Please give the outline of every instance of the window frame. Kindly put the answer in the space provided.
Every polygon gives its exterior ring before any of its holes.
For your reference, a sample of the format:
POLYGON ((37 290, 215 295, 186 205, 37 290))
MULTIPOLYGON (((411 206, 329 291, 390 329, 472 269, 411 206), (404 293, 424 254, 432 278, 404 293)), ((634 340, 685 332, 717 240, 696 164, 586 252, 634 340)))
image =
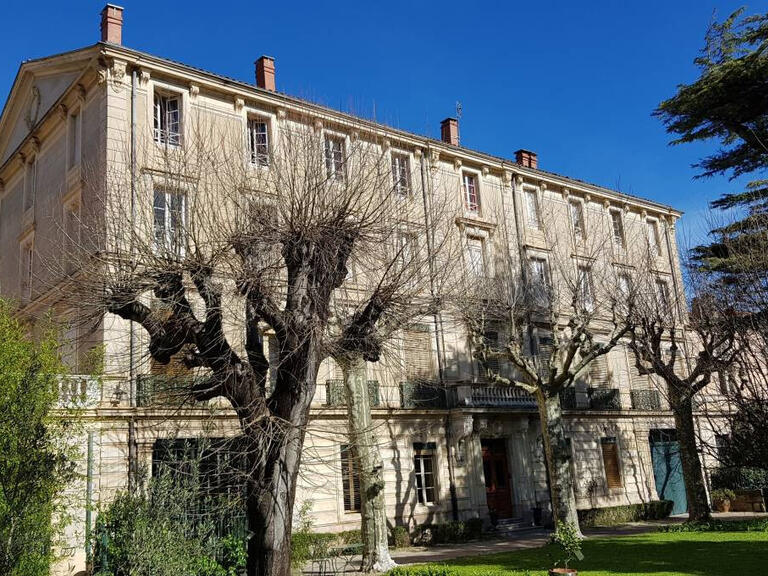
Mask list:
POLYGON ((413 442, 412 447, 413 454, 414 488, 417 504, 421 506, 435 506, 439 504, 438 471, 437 446, 435 442, 413 442), (424 464, 427 460, 430 462, 431 470, 426 472, 424 464), (432 494, 432 499, 430 500, 428 495, 431 490, 432 494))
POLYGON ((67 116, 67 137, 66 158, 67 172, 71 171, 81 166, 82 158, 82 107, 78 106, 70 110, 67 116))
POLYGON ((602 436, 600 440, 601 457, 603 464, 603 472, 605 481, 605 485, 608 491, 613 493, 625 490, 624 477, 621 454, 621 448, 618 436, 602 436), (616 469, 618 476, 618 484, 613 484, 609 476, 606 464, 606 452, 604 446, 611 445, 615 446, 615 459, 616 469))
POLYGON ((666 278, 657 276, 654 280, 655 290, 656 294, 655 295, 661 311, 663 311, 672 316, 673 312, 669 282, 666 278))
POLYGON ((654 257, 661 257, 663 252, 658 219, 652 218, 646 218, 646 231, 649 249, 654 257))
POLYGON ((586 226, 584 208, 584 203, 581 199, 575 198, 569 198, 568 200, 569 208, 568 208, 573 235, 576 242, 583 242, 587 238, 586 230, 586 226), (574 213, 574 209, 576 209, 576 213, 574 213))
POLYGON ((157 146, 172 148, 179 148, 183 146, 184 139, 183 134, 184 130, 185 108, 185 100, 183 91, 162 85, 156 83, 153 87, 152 94, 151 120, 153 129, 153 140, 157 146), (163 99, 174 99, 178 101, 177 111, 178 117, 176 121, 178 128, 175 133, 176 141, 172 141, 168 127, 168 111, 166 107, 165 118, 166 126, 163 128, 163 119, 162 110, 158 108, 158 98, 163 99))
POLYGON ((172 255, 179 260, 184 258, 188 249, 186 232, 188 221, 188 195, 186 191, 162 186, 155 186, 153 190, 153 217, 152 221, 153 247, 156 255, 172 255), (173 222, 173 206, 171 202, 174 197, 182 197, 181 222, 181 241, 176 244, 173 222), (162 245, 158 240, 158 228, 157 223, 158 209, 157 202, 158 194, 163 195, 163 240, 162 245))
POLYGON ((63 241, 65 264, 65 274, 72 274, 75 270, 74 266, 76 262, 75 254, 80 248, 82 240, 82 230, 81 221, 82 206, 79 198, 75 198, 63 204, 63 218, 62 227, 64 235, 64 243, 63 241), (70 230, 69 225, 71 222, 76 229, 70 230))
POLYGON ((539 195, 539 191, 536 187, 528 186, 523 186, 522 190, 526 215, 526 228, 533 230, 541 231, 543 227, 542 223, 541 206, 539 195))
POLYGON ((34 274, 34 260, 35 244, 34 233, 28 233, 19 243, 19 290, 20 298, 23 303, 29 303, 32 299, 32 289, 34 274))
POLYGON ((596 298, 593 279, 593 267, 590 263, 577 262, 577 289, 580 296, 582 297, 585 308, 588 312, 593 312, 595 309, 596 298))
POLYGON ((270 117, 259 112, 253 111, 247 111, 245 119, 246 139, 246 143, 248 155, 248 163, 251 167, 258 168, 268 168, 272 160, 272 151, 273 129, 270 117), (258 146, 264 146, 265 152, 260 153, 256 151, 254 139, 254 132, 251 125, 258 123, 263 124, 265 128, 266 143, 257 143, 258 146))
POLYGON ((479 215, 481 210, 480 181, 479 174, 475 171, 464 169, 461 173, 462 203, 465 211, 475 215, 479 215), (473 194, 474 199, 471 198, 473 194))
POLYGON ((22 203, 23 214, 33 213, 36 202, 37 176, 37 155, 32 155, 25 164, 22 203))
POLYGON ((467 268, 471 277, 480 279, 489 277, 489 271, 488 260, 486 250, 486 242, 487 238, 473 234, 467 234, 465 237, 465 255, 467 262, 467 268), (479 259, 480 268, 479 271, 475 265, 477 261, 473 256, 473 246, 479 247, 480 261, 479 259))
POLYGON ((347 165, 347 158, 346 154, 348 145, 348 136, 330 131, 325 131, 323 135, 324 159, 327 179, 331 181, 346 181, 347 177, 346 169, 347 165), (329 148, 329 143, 339 143, 341 147, 340 150, 340 159, 334 157, 335 151, 329 148))
POLYGON ((392 150, 390 154, 391 168, 393 180, 393 189, 395 197, 402 199, 407 199, 411 197, 412 193, 411 168, 411 155, 407 152, 399 150, 392 150), (401 165, 399 165, 404 162, 404 172, 401 165))
POLYGON ((342 505, 344 513, 360 513, 362 506, 360 490, 360 477, 359 464, 352 444, 341 443, 340 446, 340 469, 342 484, 342 505))

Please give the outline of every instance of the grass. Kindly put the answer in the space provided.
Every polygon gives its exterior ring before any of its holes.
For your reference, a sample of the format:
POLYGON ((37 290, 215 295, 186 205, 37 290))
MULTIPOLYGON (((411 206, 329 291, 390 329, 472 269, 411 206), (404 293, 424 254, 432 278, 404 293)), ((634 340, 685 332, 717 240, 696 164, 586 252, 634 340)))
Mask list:
MULTIPOLYGON (((768 532, 719 532, 661 532, 609 538, 589 538, 583 543, 584 560, 571 563, 571 567, 576 568, 581 576, 605 576, 614 574, 667 576, 698 575, 725 576, 763 573, 768 562, 768 532)), ((495 576, 519 574, 544 575, 557 557, 557 550, 549 545, 541 548, 451 560, 443 564, 449 576, 495 576)), ((421 567, 409 567, 397 573, 404 576, 426 574, 421 567)))

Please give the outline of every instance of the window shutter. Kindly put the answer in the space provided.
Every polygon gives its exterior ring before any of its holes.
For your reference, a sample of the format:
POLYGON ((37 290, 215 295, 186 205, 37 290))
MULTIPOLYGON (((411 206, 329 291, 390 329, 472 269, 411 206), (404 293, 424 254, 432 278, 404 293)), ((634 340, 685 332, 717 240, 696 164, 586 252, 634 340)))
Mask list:
POLYGON ((622 488, 622 484, 618 448, 618 444, 615 437, 601 438, 601 446, 607 485, 608 489, 618 489, 622 488))
POLYGON ((592 387, 608 387, 610 384, 610 375, 608 365, 608 359, 607 355, 601 355, 593 360, 589 365, 590 383, 592 387))
POLYGON ((351 446, 344 444, 341 447, 341 464, 344 507, 344 511, 359 511, 361 507, 359 475, 359 470, 356 456, 351 446))
POLYGON ((429 380, 434 380, 434 371, 432 353, 432 342, 430 330, 427 326, 420 326, 404 331, 404 345, 405 367, 406 377, 408 381, 429 380))

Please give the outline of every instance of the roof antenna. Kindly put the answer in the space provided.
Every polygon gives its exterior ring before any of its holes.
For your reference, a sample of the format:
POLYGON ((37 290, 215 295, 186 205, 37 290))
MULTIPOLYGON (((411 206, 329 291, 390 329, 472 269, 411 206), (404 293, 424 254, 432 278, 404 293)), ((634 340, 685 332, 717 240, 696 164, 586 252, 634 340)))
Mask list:
MULTIPOLYGON (((463 108, 462 104, 461 102, 457 100, 455 105, 457 124, 459 124, 462 116, 463 108)), ((460 145, 460 131, 457 131, 457 145, 460 145)))

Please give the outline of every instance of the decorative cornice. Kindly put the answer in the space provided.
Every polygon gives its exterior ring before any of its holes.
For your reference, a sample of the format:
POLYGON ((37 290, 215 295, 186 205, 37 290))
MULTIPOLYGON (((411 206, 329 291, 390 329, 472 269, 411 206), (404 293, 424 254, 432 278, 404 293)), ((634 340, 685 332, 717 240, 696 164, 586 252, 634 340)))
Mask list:
POLYGON ((198 85, 194 83, 190 83, 189 86, 189 91, 190 99, 194 101, 195 100, 196 100, 199 94, 200 89, 198 85))
POLYGON ((488 165, 483 165, 481 168, 482 176, 483 174, 484 177, 489 175, 490 169, 488 165))
POLYGON ((455 158, 454 161, 454 167, 457 171, 458 170, 462 167, 462 160, 459 158, 455 158))
POLYGON ((245 102, 243 98, 235 98, 234 101, 234 108, 236 112, 240 112, 244 108, 245 102))
POLYGON ((139 74, 139 82, 140 86, 146 88, 150 80, 151 76, 150 72, 146 70, 142 69, 139 74))
POLYGON ((282 120, 287 116, 287 112, 285 108, 283 107, 278 107, 276 110, 278 120, 282 120))

